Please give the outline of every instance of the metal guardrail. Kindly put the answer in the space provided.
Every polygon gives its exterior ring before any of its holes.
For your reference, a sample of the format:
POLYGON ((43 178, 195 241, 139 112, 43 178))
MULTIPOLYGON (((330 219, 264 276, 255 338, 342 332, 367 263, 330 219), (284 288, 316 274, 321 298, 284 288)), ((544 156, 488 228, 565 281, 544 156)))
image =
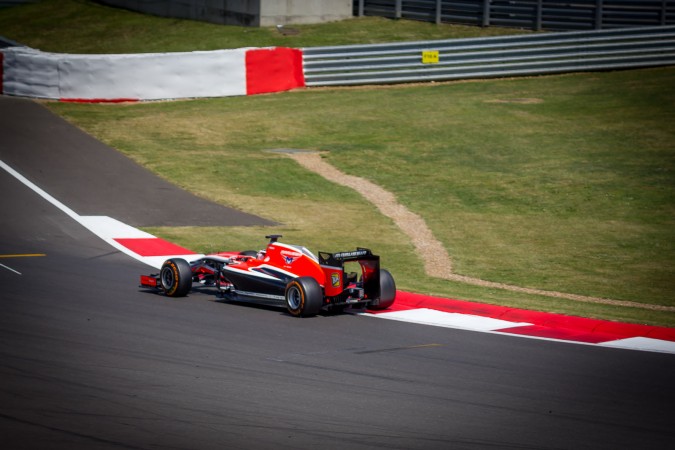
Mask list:
POLYGON ((532 75, 601 70, 608 70, 675 65, 675 26, 657 27, 521 35, 494 37, 344 46, 303 48, 303 61, 306 86, 316 86, 379 84, 532 75))
POLYGON ((480 26, 490 26, 513 27, 537 30, 581 30, 675 25, 675 0, 486 0, 353 0, 354 16, 379 16, 397 19, 408 19, 444 23, 453 23, 480 26))

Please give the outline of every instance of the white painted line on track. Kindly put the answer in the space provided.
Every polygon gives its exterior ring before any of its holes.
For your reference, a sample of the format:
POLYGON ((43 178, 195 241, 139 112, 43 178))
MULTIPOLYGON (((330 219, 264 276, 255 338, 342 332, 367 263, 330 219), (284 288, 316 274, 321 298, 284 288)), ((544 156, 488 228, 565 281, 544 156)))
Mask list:
POLYGON ((372 315, 378 318, 403 321, 436 326, 462 329, 476 331, 491 331, 511 327, 533 325, 529 323, 513 322, 486 317, 455 313, 451 313, 425 308, 391 312, 385 312, 372 315))
POLYGON ((95 230, 95 234, 105 240, 111 239, 128 238, 154 238, 154 236, 148 233, 128 225, 113 218, 106 216, 80 216, 80 223, 90 230, 95 230))
POLYGON ((0 267, 2 267, 6 269, 19 275, 23 275, 21 273, 3 264, 0 264, 0 267))
POLYGON ((154 238, 152 234, 147 233, 125 224, 115 219, 105 216, 81 216, 39 187, 1 160, 0 161, 0 167, 26 186, 90 231, 118 250, 142 262, 157 268, 157 263, 154 259, 150 261, 145 257, 141 256, 114 240, 124 238, 154 238))
POLYGON ((72 210, 36 185, 5 163, 4 161, 0 160, 0 166, 11 175, 38 194, 43 198, 75 220, 80 222, 80 216, 72 210))
POLYGON ((637 350, 670 353, 675 354, 675 342, 643 337, 634 337, 632 338, 628 338, 597 344, 597 345, 605 347, 619 348, 637 350))
POLYGON ((197 260, 205 256, 202 254, 188 254, 186 255, 174 255, 156 256, 152 256, 138 257, 138 259, 150 266, 157 269, 160 269, 165 261, 170 258, 178 258, 186 260, 189 263, 197 260))

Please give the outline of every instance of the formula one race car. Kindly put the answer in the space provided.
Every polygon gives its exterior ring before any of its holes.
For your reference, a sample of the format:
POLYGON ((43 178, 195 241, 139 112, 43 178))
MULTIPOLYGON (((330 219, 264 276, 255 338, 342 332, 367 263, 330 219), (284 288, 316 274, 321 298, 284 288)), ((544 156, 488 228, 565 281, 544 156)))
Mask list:
POLYGON ((206 255, 190 263, 183 259, 175 258, 165 261, 159 274, 141 276, 141 287, 154 289, 172 297, 186 296, 196 282, 201 286, 213 286, 222 298, 235 301, 251 302, 267 305, 286 307, 291 315, 304 317, 313 316, 322 311, 341 311, 348 307, 355 308, 386 309, 394 303, 396 292, 394 279, 388 271, 380 268, 379 256, 364 248, 338 253, 319 252, 318 258, 304 247, 277 242, 281 235, 266 236, 270 241, 264 251, 223 252, 206 255))

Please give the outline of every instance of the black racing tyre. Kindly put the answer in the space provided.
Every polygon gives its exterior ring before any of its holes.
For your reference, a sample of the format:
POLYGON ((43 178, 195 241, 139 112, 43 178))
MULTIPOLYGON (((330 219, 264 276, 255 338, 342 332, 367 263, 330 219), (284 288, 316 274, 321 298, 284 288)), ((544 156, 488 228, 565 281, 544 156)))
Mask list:
POLYGON ((323 292, 321 287, 317 281, 311 277, 299 277, 290 281, 287 285, 285 292, 285 297, 287 309, 291 315, 299 317, 310 317, 318 314, 322 306, 323 298, 323 292))
POLYGON ((384 269, 380 269, 380 297, 376 304, 371 303, 368 307, 370 309, 377 310, 381 310, 389 308, 394 303, 396 295, 396 287, 394 279, 390 272, 384 269))
POLYGON ((161 287, 167 296, 174 297, 182 297, 187 295, 192 286, 192 272, 189 263, 183 259, 177 258, 164 261, 160 273, 160 283, 161 287))

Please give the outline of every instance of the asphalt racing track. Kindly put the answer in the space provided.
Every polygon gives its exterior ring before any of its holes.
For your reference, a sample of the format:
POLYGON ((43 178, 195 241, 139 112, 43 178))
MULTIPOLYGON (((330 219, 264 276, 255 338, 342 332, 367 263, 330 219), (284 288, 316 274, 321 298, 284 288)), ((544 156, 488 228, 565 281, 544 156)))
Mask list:
MULTIPOLYGON (((599 347, 472 332, 350 315, 296 319, 278 310, 214 301, 214 297, 198 293, 183 299, 170 299, 138 290, 136 277, 148 267, 111 247, 7 173, 0 170, 0 427, 1 449, 318 449, 402 448, 415 449, 671 449, 674 443, 675 355, 599 347)), ((196 200, 159 181, 32 102, 0 97, 0 158, 79 214, 107 215, 135 225, 176 224, 196 200), (184 195, 184 202, 160 203, 152 215, 138 206, 138 198, 154 192, 160 197, 184 195), (118 165, 96 164, 109 158, 118 165)), ((203 220, 228 220, 228 211, 212 205, 203 220)))

